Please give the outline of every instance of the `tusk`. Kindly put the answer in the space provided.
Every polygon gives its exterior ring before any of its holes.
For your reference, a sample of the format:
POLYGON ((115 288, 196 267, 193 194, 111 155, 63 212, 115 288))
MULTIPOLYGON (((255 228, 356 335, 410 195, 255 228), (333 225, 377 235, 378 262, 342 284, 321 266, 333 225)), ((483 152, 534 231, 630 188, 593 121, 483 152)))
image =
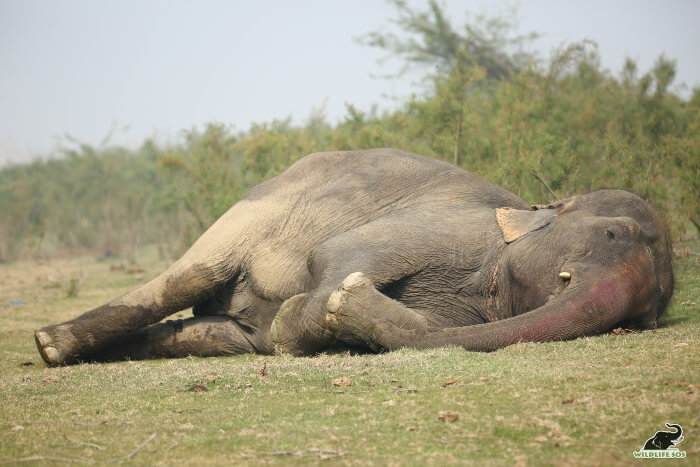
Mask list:
POLYGON ((567 280, 571 278, 571 273, 567 272, 560 272, 558 276, 562 279, 563 279, 567 280))

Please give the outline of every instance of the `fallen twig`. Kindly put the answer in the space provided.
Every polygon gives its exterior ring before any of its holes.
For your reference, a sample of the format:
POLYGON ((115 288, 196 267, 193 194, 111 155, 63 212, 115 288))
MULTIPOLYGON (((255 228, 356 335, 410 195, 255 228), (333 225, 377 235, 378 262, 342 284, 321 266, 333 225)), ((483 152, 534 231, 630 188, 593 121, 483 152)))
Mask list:
MULTIPOLYGON (((57 462, 80 463, 88 463, 121 462, 130 460, 134 457, 157 436, 157 432, 153 432, 144 442, 131 452, 123 457, 101 461, 96 459, 80 458, 69 458, 37 455, 16 459, 12 459, 0 460, 0 464, 27 462, 57 462)), ((81 442, 81 444, 89 445, 103 450, 105 449, 100 446, 90 443, 81 442)))
POLYGON ((349 454, 341 451, 332 450, 314 449, 308 449, 306 450, 286 451, 282 450, 274 451, 261 452, 259 453, 265 455, 280 456, 310 457, 341 457, 349 454))
POLYGON ((16 459, 9 459, 0 461, 0 464, 5 464, 27 462, 36 462, 40 461, 47 462, 57 462, 80 463, 89 463, 93 462, 92 460, 83 458, 65 458, 61 457, 45 456, 35 455, 27 457, 16 459))
POLYGON ((190 411, 195 412, 201 412, 201 409, 195 408, 182 408, 184 409, 180 409, 172 410, 172 412, 179 414, 190 411))
POLYGON ((105 447, 98 445, 94 443, 86 442, 77 442, 76 445, 82 446, 86 446, 91 447, 97 449, 101 451, 105 451, 106 449, 105 447))
POLYGON ((73 443, 73 445, 71 446, 66 446, 69 447, 76 447, 85 446, 94 448, 101 451, 105 451, 106 449, 105 447, 98 445, 94 443, 79 441, 77 441, 67 440, 73 443))
POLYGON ((132 422, 124 422, 113 420, 108 419, 102 420, 98 422, 83 422, 75 419, 71 419, 71 423, 75 425, 84 426, 104 426, 102 425, 119 426, 130 425, 132 422))
POLYGON ((108 462, 120 462, 132 459, 134 457, 147 445, 157 436, 157 432, 153 432, 145 441, 129 454, 123 457, 109 460, 108 462))

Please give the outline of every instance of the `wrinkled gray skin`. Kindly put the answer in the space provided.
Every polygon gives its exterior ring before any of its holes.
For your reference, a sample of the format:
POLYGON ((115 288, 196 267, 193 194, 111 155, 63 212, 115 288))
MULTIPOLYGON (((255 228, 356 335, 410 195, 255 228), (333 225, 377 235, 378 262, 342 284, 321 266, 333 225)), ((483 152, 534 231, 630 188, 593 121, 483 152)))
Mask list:
POLYGON ((602 190, 533 208, 515 195, 447 163, 392 149, 309 154, 282 174, 255 187, 205 232, 186 254, 161 275, 124 296, 62 324, 46 327, 34 333, 39 350, 47 364, 58 365, 85 361, 227 355, 245 353, 309 355, 341 343, 376 351, 405 347, 424 348, 454 345, 477 351, 490 351, 518 342, 564 340, 606 331, 619 324, 652 329, 671 298, 673 282, 668 234, 659 216, 638 196, 621 190, 602 190), (194 318, 158 323, 170 314, 194 306, 194 318))

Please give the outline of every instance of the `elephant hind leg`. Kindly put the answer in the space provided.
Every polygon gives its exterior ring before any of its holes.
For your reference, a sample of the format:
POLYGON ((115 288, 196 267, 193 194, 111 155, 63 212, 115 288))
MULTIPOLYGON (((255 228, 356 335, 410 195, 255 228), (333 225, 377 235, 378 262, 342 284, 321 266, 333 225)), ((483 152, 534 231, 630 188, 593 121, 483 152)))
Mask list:
MULTIPOLYGON (((285 353, 279 349, 286 348, 304 348, 308 345, 313 343, 315 339, 313 335, 309 336, 306 328, 310 325, 314 324, 312 320, 308 319, 308 312, 304 311, 311 297, 310 293, 301 293, 293 296, 283 302, 280 307, 271 325, 270 332, 271 339, 274 343, 275 353, 278 354, 285 353)), ((298 355, 304 355, 301 351, 298 355)))
POLYGON ((159 322, 169 315, 189 307, 211 296, 218 287, 230 281, 235 274, 226 264, 183 264, 179 262, 154 279, 119 298, 89 311, 74 319, 57 325, 47 326, 35 332, 35 338, 39 352, 48 365, 67 365, 84 359, 128 334, 159 322))
POLYGON ((181 358, 191 356, 202 357, 223 356, 258 352, 252 342, 252 336, 232 319, 225 316, 203 316, 165 322, 151 325, 127 334, 91 355, 86 355, 85 360, 103 362, 108 361, 153 359, 160 358, 181 358))

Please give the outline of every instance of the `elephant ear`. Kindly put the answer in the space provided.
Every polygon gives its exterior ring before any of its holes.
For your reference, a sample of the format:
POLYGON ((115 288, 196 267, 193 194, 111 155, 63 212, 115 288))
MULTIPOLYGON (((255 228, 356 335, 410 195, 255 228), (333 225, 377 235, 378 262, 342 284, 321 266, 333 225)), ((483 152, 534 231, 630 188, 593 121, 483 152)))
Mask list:
POLYGON ((496 219, 503 236, 505 242, 510 243, 531 232, 539 229, 549 224, 558 213, 558 209, 553 206, 548 206, 544 209, 539 206, 533 206, 533 210, 523 210, 511 208, 496 208, 496 219))

